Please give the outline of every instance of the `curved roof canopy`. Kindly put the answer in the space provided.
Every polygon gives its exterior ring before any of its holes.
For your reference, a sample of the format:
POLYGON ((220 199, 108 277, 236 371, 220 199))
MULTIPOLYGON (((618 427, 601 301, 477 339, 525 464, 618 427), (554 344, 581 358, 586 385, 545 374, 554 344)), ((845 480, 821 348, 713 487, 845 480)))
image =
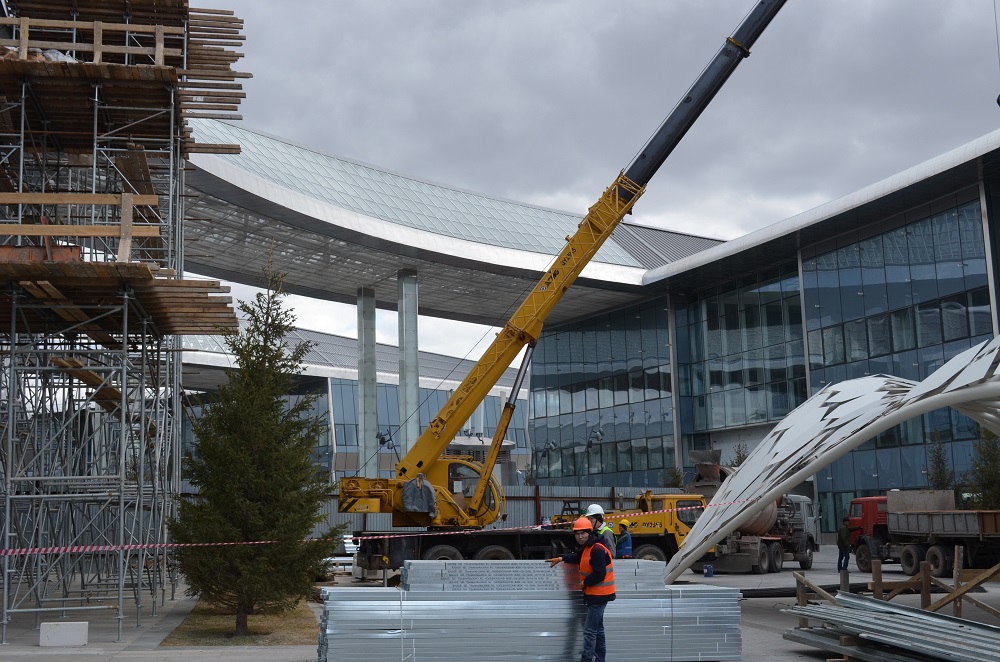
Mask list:
MULTIPOLYGON (((396 309, 396 276, 404 268, 418 272, 420 314, 501 326, 537 282, 582 216, 474 193, 395 174, 379 168, 328 155, 231 124, 196 118, 189 122, 199 143, 241 145, 240 155, 192 154, 186 179, 188 202, 185 229, 185 270, 253 285, 270 255, 275 269, 287 273, 286 285, 291 293, 354 304, 359 287, 374 287, 378 307, 396 309)), ((814 244, 961 191, 975 198, 981 173, 993 173, 1000 165, 1000 130, 852 194, 734 240, 726 242, 622 222, 550 316, 547 324, 556 325, 634 303, 655 293, 689 292, 796 256, 798 247, 814 244)))
MULTIPOLYGON (((418 271, 420 314, 495 325, 503 323, 537 281, 583 217, 434 184, 321 153, 227 123, 201 119, 191 121, 197 142, 241 145, 239 155, 192 154, 186 181, 190 197, 185 232, 185 270, 254 285, 271 250, 276 269, 287 273, 288 291, 317 298, 354 303, 360 286, 374 287, 379 308, 396 308, 396 274, 401 268, 418 271)), ((645 269, 719 243, 714 240, 623 223, 549 318, 554 324, 637 300, 645 269)))

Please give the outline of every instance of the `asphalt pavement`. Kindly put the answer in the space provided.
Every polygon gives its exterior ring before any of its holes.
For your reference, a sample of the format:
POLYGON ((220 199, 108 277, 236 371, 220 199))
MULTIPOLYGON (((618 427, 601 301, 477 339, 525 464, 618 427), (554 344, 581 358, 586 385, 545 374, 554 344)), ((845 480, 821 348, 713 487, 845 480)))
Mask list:
MULTIPOLYGON (((112 614, 101 616, 89 612, 86 617, 69 615, 64 620, 89 620, 89 646, 75 648, 39 648, 39 632, 33 614, 16 614, 7 625, 7 644, 0 647, 0 661, 60 662, 68 660, 130 662, 257 662, 304 662, 317 660, 317 645, 259 647, 237 646, 203 647, 163 647, 158 644, 187 616, 196 601, 179 593, 175 600, 167 600, 152 613, 152 606, 145 606, 138 625, 135 613, 126 613, 122 625, 122 638, 118 639, 118 622, 112 614)), ((742 662, 762 662, 821 661, 833 656, 824 651, 784 640, 782 635, 785 630, 798 626, 798 618, 780 611, 795 604, 793 572, 798 570, 797 563, 787 562, 782 572, 764 575, 740 574, 716 574, 713 578, 687 572, 679 580, 740 588, 745 596, 758 595, 765 592, 773 597, 745 597, 741 601, 743 646, 742 662), (788 597, 774 597, 775 592, 785 591, 788 597)), ((809 581, 822 586, 838 586, 840 578, 836 570, 836 547, 826 546, 815 555, 813 567, 804 573, 809 581)), ((976 598, 1000 610, 1000 584, 988 584, 984 592, 976 593, 976 598)), ((1000 626, 1000 621, 966 603, 963 617, 1000 626)), ((906 579, 897 566, 886 566, 883 572, 886 580, 906 579)), ((851 570, 850 581, 852 586, 870 581, 870 575, 851 570)), ((910 606, 919 606, 919 595, 903 595, 893 601, 910 606)), ((342 584, 355 584, 349 576, 337 579, 342 584)))

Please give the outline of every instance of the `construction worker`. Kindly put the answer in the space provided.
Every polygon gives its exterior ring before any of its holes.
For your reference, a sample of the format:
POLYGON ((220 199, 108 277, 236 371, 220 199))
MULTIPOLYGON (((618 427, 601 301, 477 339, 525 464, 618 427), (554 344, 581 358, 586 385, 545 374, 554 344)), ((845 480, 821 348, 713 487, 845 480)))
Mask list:
POLYGON ((586 612, 583 631, 584 637, 584 645, 581 662, 606 662, 606 642, 604 624, 604 614, 607 603, 615 599, 615 589, 612 553, 595 534, 592 521, 584 515, 575 521, 573 531, 578 548, 576 552, 548 559, 551 568, 562 561, 579 566, 583 596, 586 612))
POLYGON ((861 526, 850 526, 850 518, 845 515, 842 520, 842 526, 839 528, 837 536, 838 556, 837 568, 838 572, 843 571, 848 571, 849 567, 851 551, 851 543, 850 538, 853 531, 861 530, 861 526))
POLYGON ((604 522, 604 510, 599 504, 590 504, 586 510, 585 514, 591 521, 597 534, 606 548, 613 553, 616 548, 615 536, 612 528, 604 522))
POLYGON ((626 519, 622 519, 618 524, 620 533, 615 537, 616 545, 615 558, 629 559, 632 558, 632 538, 629 529, 631 522, 626 519))

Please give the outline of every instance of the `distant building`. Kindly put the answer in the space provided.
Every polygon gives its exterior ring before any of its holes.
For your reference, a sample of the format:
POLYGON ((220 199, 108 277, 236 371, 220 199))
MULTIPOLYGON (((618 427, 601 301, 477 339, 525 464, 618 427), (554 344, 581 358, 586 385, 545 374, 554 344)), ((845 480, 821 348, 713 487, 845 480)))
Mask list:
MULTIPOLYGON (((319 392, 313 413, 329 424, 329 434, 316 446, 315 458, 318 468, 329 475, 331 484, 346 476, 353 475, 366 460, 378 467, 379 476, 389 477, 399 457, 398 348, 380 343, 377 347, 378 439, 380 448, 374 457, 361 459, 358 450, 358 367, 357 340, 298 328, 289 342, 309 341, 316 344, 307 355, 297 388, 289 397, 319 392)), ((221 338, 213 336, 185 336, 182 384, 186 394, 184 404, 188 415, 183 418, 182 447, 187 452, 195 442, 190 417, 197 417, 201 403, 211 399, 212 393, 225 378, 231 359, 221 338)), ((421 379, 419 417, 422 432, 475 362, 422 351, 420 357, 421 379)), ((450 447, 447 452, 484 458, 483 446, 491 441, 503 404, 514 378, 511 372, 506 376, 450 447)), ((529 456, 526 428, 527 402, 525 394, 509 428, 499 462, 504 483, 522 484, 529 456)))

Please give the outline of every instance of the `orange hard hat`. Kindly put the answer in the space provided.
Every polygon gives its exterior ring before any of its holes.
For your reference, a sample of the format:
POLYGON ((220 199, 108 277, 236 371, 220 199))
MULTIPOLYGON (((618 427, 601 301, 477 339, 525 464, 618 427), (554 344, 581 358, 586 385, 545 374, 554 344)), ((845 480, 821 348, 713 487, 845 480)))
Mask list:
POLYGON ((574 523, 573 528, 574 532, 583 530, 588 531, 593 531, 593 525, 588 518, 584 516, 577 519, 574 523))

